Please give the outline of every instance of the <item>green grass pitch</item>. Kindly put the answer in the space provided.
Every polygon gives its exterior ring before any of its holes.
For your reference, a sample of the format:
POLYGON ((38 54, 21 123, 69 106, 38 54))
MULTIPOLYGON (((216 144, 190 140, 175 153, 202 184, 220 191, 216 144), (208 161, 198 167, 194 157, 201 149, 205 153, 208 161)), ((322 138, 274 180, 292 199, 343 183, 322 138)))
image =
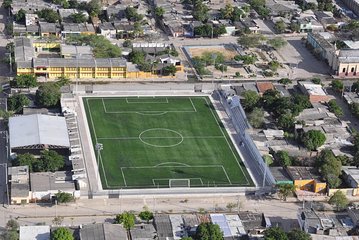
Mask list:
POLYGON ((251 179, 210 101, 208 97, 106 97, 102 98, 96 97, 88 97, 83 99, 93 144, 102 143, 103 149, 100 154, 100 173, 103 189, 120 188, 150 188, 182 186, 201 187, 208 187, 253 186, 251 179))

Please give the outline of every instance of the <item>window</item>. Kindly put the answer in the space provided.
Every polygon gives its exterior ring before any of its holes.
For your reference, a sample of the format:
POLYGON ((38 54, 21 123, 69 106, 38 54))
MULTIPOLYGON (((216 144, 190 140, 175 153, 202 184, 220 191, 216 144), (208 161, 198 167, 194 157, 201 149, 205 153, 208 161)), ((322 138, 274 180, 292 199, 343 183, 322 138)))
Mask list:
POLYGON ((352 67, 351 70, 351 72, 354 72, 354 67, 352 67))
POLYGON ((342 73, 346 72, 346 68, 343 68, 342 72, 344 72, 342 73))

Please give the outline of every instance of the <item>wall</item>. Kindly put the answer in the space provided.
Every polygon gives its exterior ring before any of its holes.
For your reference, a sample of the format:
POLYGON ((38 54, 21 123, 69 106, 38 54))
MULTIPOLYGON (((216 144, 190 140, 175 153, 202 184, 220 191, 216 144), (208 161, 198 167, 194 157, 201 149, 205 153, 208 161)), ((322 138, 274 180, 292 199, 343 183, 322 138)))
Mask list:
POLYGON ((341 189, 328 189, 327 195, 330 196, 334 194, 335 192, 340 191, 344 193, 345 195, 350 196, 359 196, 359 188, 345 188, 341 189))

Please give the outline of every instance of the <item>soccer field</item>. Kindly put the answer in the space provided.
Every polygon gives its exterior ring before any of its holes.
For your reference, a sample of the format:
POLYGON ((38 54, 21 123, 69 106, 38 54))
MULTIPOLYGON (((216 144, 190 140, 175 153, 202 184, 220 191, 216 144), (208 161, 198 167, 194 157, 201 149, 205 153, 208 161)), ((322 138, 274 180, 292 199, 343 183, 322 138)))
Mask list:
POLYGON ((253 186, 252 182, 237 152, 210 101, 208 97, 125 97, 121 98, 107 97, 89 97, 83 99, 93 145, 97 143, 103 144, 103 149, 100 153, 100 162, 99 167, 103 189, 122 188, 193 187, 208 187, 253 186))

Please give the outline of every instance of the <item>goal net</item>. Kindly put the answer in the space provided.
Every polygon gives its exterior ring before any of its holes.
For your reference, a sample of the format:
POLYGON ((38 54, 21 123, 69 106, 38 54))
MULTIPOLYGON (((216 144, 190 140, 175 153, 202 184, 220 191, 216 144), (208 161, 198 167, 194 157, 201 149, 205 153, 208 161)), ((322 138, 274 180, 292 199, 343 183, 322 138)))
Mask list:
POLYGON ((169 187, 172 188, 177 188, 188 187, 189 189, 190 185, 190 179, 169 179, 169 187))

